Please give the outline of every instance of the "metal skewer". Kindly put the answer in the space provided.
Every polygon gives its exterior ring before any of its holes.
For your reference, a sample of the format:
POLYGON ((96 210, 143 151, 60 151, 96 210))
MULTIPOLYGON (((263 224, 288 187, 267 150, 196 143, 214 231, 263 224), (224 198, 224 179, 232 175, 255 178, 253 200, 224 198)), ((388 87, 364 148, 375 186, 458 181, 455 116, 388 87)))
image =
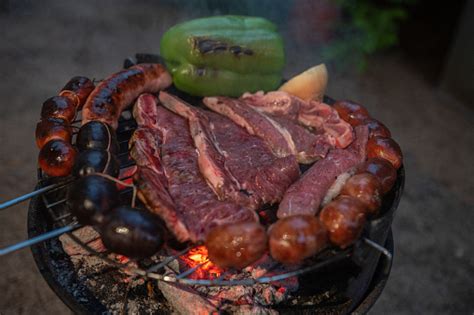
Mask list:
POLYGON ((209 262, 209 260, 207 260, 203 262, 186 271, 181 273, 177 275, 176 276, 177 279, 182 279, 192 274, 198 269, 202 266, 209 262))
POLYGON ((350 256, 350 252, 348 249, 337 254, 333 257, 329 259, 316 263, 310 266, 293 271, 287 272, 283 274, 271 276, 265 276, 257 278, 256 281, 259 283, 269 283, 273 282, 278 281, 303 274, 317 269, 322 268, 338 261, 344 260, 350 256))
POLYGON ((70 225, 53 230, 45 233, 24 241, 8 246, 4 248, 0 249, 0 256, 2 256, 21 249, 27 247, 31 246, 36 244, 47 240, 61 235, 67 232, 74 231, 82 226, 79 224, 73 224, 75 225, 70 225))
POLYGON ((27 200, 38 195, 40 195, 44 193, 67 184, 69 182, 61 183, 54 184, 41 188, 29 193, 23 195, 8 201, 1 204, 0 205, 0 210, 3 210, 14 205, 27 200))
POLYGON ((161 262, 151 267, 146 270, 148 274, 149 273, 156 272, 170 263, 174 260, 187 253, 191 248, 192 247, 188 247, 180 251, 176 254, 172 256, 170 256, 166 258, 161 262))

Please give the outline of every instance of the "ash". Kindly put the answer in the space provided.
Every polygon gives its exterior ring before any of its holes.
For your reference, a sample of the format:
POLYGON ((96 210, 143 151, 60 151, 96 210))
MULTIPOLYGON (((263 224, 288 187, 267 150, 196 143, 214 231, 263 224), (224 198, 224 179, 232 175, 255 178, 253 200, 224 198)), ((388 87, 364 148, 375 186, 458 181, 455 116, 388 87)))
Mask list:
MULTIPOLYGON (((175 313, 183 314, 220 312, 236 314, 279 314, 271 307, 292 298, 292 293, 297 291, 299 286, 298 279, 294 277, 270 284, 257 284, 250 286, 237 285, 231 286, 191 286, 161 281, 149 280, 134 276, 109 264, 99 257, 95 256, 78 244, 67 235, 62 235, 60 239, 63 249, 70 257, 78 278, 106 308, 111 313, 145 314, 164 313, 175 313)), ((226 280, 237 280, 270 276, 293 270, 280 266, 267 255, 252 265, 239 272, 226 271, 221 277, 226 280)), ((92 227, 84 227, 72 233, 90 248, 99 253, 104 253, 105 249, 97 232, 92 227)), ((180 260, 176 260, 167 265, 163 271, 165 275, 174 276, 190 268, 180 260)), ((157 256, 140 263, 140 267, 146 268, 160 262, 164 257, 157 256)), ((107 257, 123 263, 129 260, 125 257, 111 254, 107 257)))
MULTIPOLYGON (((273 282, 270 284, 262 284, 260 283, 250 286, 237 285, 233 286, 195 286, 195 290, 207 298, 215 304, 218 309, 225 308, 229 305, 236 304, 241 305, 267 307, 278 304, 288 299, 291 292, 298 291, 298 281, 296 277, 292 277, 279 282, 273 282)), ((258 261, 252 265, 237 273, 229 273, 229 275, 224 277, 225 280, 239 280, 252 278, 256 279, 263 276, 270 276, 291 271, 289 268, 282 267, 276 268, 277 265, 267 254, 258 261)))
MULTIPOLYGON (((157 288, 155 283, 140 278, 136 278, 112 266, 100 258, 90 253, 75 242, 67 235, 60 236, 60 238, 64 251, 69 255, 77 275, 78 280, 85 285, 106 309, 112 314, 144 314, 171 313, 172 309, 157 288)), ((97 252, 104 252, 105 250, 97 232, 92 227, 84 227, 72 233, 97 252)), ((116 255, 110 255, 110 258, 120 261, 121 257, 116 255)), ((79 301, 86 303, 89 301, 79 301)))

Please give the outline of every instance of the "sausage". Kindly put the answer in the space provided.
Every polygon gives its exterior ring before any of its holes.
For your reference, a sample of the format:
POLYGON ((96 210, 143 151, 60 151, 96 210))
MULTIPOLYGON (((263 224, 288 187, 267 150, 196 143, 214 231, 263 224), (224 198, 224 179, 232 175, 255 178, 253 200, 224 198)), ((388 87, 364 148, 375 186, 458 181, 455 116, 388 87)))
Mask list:
POLYGON ((295 215, 278 220, 269 230, 269 246, 271 256, 277 261, 287 264, 293 264, 301 262, 305 258, 315 255, 327 246, 328 242, 328 235, 327 231, 320 221, 315 217, 311 215, 295 215))
POLYGON ((267 236, 264 228, 259 223, 253 222, 244 222, 227 225, 219 226, 211 230, 206 239, 205 245, 208 249, 209 257, 211 261, 220 267, 225 268, 229 267, 241 269, 249 265, 257 260, 263 255, 267 248, 267 236))
POLYGON ((106 150, 116 155, 119 151, 119 146, 116 135, 115 131, 108 125, 99 121, 91 121, 81 127, 77 135, 76 141, 76 145, 79 151, 83 151, 91 149, 106 150))
POLYGON ((43 119, 37 124, 35 133, 36 135, 36 144, 40 150, 45 144, 51 140, 56 139, 61 139, 67 142, 70 142, 72 137, 72 129, 70 125, 66 120, 59 118, 46 118, 48 119, 43 119))
POLYGON ((79 153, 72 170, 73 175, 77 177, 82 177, 90 174, 97 173, 103 173, 109 175, 113 177, 118 177, 120 168, 120 164, 119 161, 115 155, 108 151, 104 150, 89 149, 79 153))
POLYGON ((140 259, 146 258, 152 256, 161 249, 165 241, 165 229, 160 220, 156 216, 149 212, 125 206, 120 206, 105 214, 103 222, 100 223, 99 232, 102 240, 107 249, 115 253, 121 254, 131 258, 140 259))
POLYGON ((107 213, 111 212, 116 207, 120 204, 119 192, 115 183, 114 182, 99 175, 92 174, 80 178, 72 183, 68 189, 67 204, 72 213, 81 224, 90 225, 96 225, 102 223, 107 213))
POLYGON ((365 107, 355 102, 348 100, 341 100, 334 103, 333 107, 338 113, 341 118, 352 126, 357 126, 361 124, 366 120, 370 118, 370 115, 365 107))
POLYGON ((61 96, 56 96, 49 98, 43 103, 41 113, 41 119, 54 118, 60 118, 65 120, 69 122, 73 121, 76 115, 76 107, 73 101, 68 98, 61 96))
POLYGON ((403 162, 403 157, 401 149, 399 145, 391 138, 387 138, 378 136, 373 136, 375 137, 370 138, 367 144, 367 158, 381 158, 386 160, 392 164, 395 169, 399 169, 403 162))
POLYGON ((370 173, 361 173, 355 175, 348 180, 343 187, 341 191, 340 195, 351 196, 356 198, 364 204, 367 208, 368 214, 377 214, 382 202, 382 188, 381 184, 377 178, 370 173))
POLYGON ((118 125, 118 120, 122 111, 133 102, 133 100, 143 93, 155 93, 170 86, 172 82, 172 78, 165 68, 159 64, 139 64, 118 72, 112 75, 100 83, 89 96, 83 107, 82 118, 83 116, 82 124, 86 124, 90 121, 97 120, 108 124, 116 129, 118 125))
POLYGON ((93 82, 89 78, 82 76, 75 76, 68 82, 66 84, 60 91, 59 95, 71 99, 74 103, 77 110, 81 109, 90 93, 94 90, 95 86, 93 82))
POLYGON ((329 238, 332 243, 344 249, 356 241, 361 234, 366 221, 366 209, 363 203, 354 197, 346 196, 340 196, 334 201, 325 206, 320 213, 319 218, 329 233, 329 238))
POLYGON ((395 169, 391 163, 384 159, 380 158, 369 158, 358 170, 359 173, 363 173, 365 172, 370 173, 376 177, 381 184, 382 193, 385 194, 391 190, 396 181, 397 177, 397 173, 395 169))
POLYGON ((377 120, 372 118, 370 118, 366 120, 365 119, 364 124, 368 126, 369 132, 369 138, 373 137, 378 136, 389 138, 391 137, 391 133, 390 131, 384 124, 377 120))
POLYGON ((50 176, 66 176, 70 174, 73 167, 76 155, 76 151, 69 142, 59 139, 54 139, 45 144, 40 151, 38 159, 39 164, 41 168, 44 172, 50 176))

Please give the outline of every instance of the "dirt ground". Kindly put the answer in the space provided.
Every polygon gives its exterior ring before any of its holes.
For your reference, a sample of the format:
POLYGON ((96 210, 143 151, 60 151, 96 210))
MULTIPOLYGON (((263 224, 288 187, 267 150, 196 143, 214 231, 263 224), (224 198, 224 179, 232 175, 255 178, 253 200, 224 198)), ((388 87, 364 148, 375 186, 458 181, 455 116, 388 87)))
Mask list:
MULTIPOLYGON (((474 169, 472 156, 474 152, 474 107, 469 107, 427 83, 397 52, 371 59, 367 72, 331 75, 328 94, 336 98, 349 98, 365 104, 373 116, 386 123, 403 149, 407 179, 405 192, 394 222, 395 254, 394 266, 387 286, 371 314, 470 314, 474 312, 474 239, 472 235, 474 228, 474 169)), ((183 19, 183 14, 168 8, 165 15, 159 8, 143 1, 94 2, 55 1, 51 2, 13 1, 0 1, 0 122, 0 202, 31 191, 35 184, 37 150, 34 140, 34 130, 43 100, 53 95, 75 74, 98 78, 120 69, 123 58, 138 52, 158 52, 159 40, 164 29, 183 19)), ((64 314, 70 312, 49 288, 36 268, 29 250, 23 250, 0 259, 0 314, 64 314)), ((0 247, 26 238, 27 202, 0 213, 0 247)), ((287 75, 316 63, 308 50, 302 52, 291 52, 288 57, 287 75)))

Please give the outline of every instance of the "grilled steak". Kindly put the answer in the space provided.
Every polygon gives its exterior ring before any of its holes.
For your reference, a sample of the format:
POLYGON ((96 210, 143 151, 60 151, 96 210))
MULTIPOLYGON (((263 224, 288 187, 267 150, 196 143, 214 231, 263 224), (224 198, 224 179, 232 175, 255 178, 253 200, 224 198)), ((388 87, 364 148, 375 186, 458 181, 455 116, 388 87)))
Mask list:
POLYGON ((216 140, 217 144, 225 158, 225 165, 240 183, 243 190, 248 194, 257 200, 259 204, 279 202, 283 196, 288 187, 300 177, 300 171, 297 161, 293 155, 281 158, 276 157, 262 140, 255 136, 250 135, 242 128, 238 126, 227 118, 214 113, 208 112, 207 114, 211 123, 210 125, 216 140))
POLYGON ((299 163, 305 164, 309 164, 325 157, 329 149, 333 147, 330 143, 330 140, 327 134, 323 133, 318 134, 311 132, 306 128, 285 117, 282 117, 266 114, 283 128, 289 132, 295 145, 297 159, 299 163))
POLYGON ((346 150, 338 149, 331 150, 325 158, 317 162, 295 183, 288 189, 279 206, 277 214, 279 218, 300 214, 308 214, 315 215, 318 211, 321 203, 328 190, 338 177, 342 174, 349 171, 365 160, 365 151, 368 135, 368 130, 366 126, 360 126, 355 128, 356 134, 356 140, 346 150))
POLYGON ((287 188, 298 178, 300 173, 297 161, 293 155, 279 158, 274 155, 263 140, 250 134, 230 120, 220 115, 194 107, 162 91, 160 98, 164 106, 183 117, 188 119, 195 145, 199 153, 201 172, 221 198, 231 200, 242 205, 255 209, 264 204, 279 202, 287 188))
POLYGON ((252 203, 244 193, 240 191, 239 183, 233 176, 225 166, 225 158, 220 153, 215 145, 215 141, 213 136, 209 129, 209 122, 204 113, 197 109, 187 105, 178 98, 164 92, 160 94, 160 101, 164 106, 178 115, 186 119, 188 123, 191 136, 198 151, 198 162, 201 173, 217 195, 221 198, 228 197, 239 204, 249 207, 252 203))
POLYGON ((134 112, 140 132, 133 136, 131 144, 135 155, 147 156, 147 159, 137 159, 138 170, 136 181, 139 188, 139 197, 146 204, 148 208, 161 216, 179 241, 190 240, 194 242, 204 240, 208 232, 216 226, 231 223, 247 221, 254 221, 258 219, 255 213, 234 203, 218 200, 216 196, 200 172, 198 162, 198 156, 189 129, 187 121, 164 108, 157 105, 155 97, 148 95, 141 95, 137 101, 134 112), (161 145, 150 145, 140 142, 152 139, 149 133, 158 138, 161 145), (169 204, 169 197, 162 198, 166 189, 174 204, 169 204))
POLYGON ((266 142, 277 157, 285 157, 296 153, 295 145, 291 136, 288 131, 280 127, 275 121, 244 103, 243 101, 226 97, 204 97, 203 102, 207 107, 216 112, 231 119, 235 123, 246 130, 249 134, 258 136, 266 142))
POLYGON ((231 119, 240 126, 245 128, 249 133, 254 134, 266 141, 275 153, 280 156, 295 155, 299 163, 308 164, 313 162, 325 156, 330 148, 334 147, 335 143, 332 136, 321 128, 313 132, 311 132, 300 124, 298 120, 297 106, 285 106, 281 108, 273 104, 272 107, 260 106, 261 102, 260 97, 252 97, 248 96, 238 100, 225 97, 208 97, 203 100, 204 104, 211 109, 231 119))
POLYGON ((130 155, 135 161, 138 167, 134 180, 138 188, 138 195, 140 199, 146 205, 148 209, 161 216, 168 227, 173 232, 177 239, 184 241, 190 239, 189 232, 187 228, 176 210, 174 202, 168 191, 168 181, 165 174, 160 156, 161 156, 162 134, 157 130, 158 126, 155 118, 157 114, 157 110, 155 98, 150 95, 142 95, 138 99, 134 109, 134 116, 139 126, 135 131, 130 141, 130 155))
POLYGON ((287 118, 306 126, 323 132, 328 135, 331 144, 339 148, 346 148, 353 140, 353 135, 351 126, 340 118, 336 110, 330 106, 326 104, 314 101, 306 101, 302 100, 297 97, 281 91, 275 91, 265 94, 261 93, 251 94, 247 93, 243 95, 241 99, 263 112, 277 116, 287 118))

